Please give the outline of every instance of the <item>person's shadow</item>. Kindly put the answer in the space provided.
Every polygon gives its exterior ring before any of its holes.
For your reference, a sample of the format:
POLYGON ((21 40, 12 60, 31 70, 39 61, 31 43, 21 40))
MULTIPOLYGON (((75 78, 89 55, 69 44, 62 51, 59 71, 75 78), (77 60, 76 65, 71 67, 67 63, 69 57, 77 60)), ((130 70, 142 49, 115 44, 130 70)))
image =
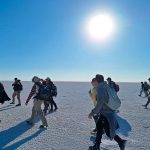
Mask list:
POLYGON ((129 135, 129 132, 131 132, 132 128, 128 121, 123 118, 117 114, 116 113, 116 118, 119 124, 119 129, 117 129, 117 133, 120 133, 126 137, 130 136, 129 135))
POLYGON ((25 122, 27 121, 24 121, 15 126, 9 129, 5 130, 1 132, 0 133, 0 150, 9 150, 16 149, 22 145, 23 144, 31 140, 36 137, 43 131, 45 130, 41 129, 40 129, 36 132, 28 137, 26 137, 26 138, 19 141, 9 146, 5 146, 8 144, 13 141, 27 131, 33 127, 29 125, 25 122))
POLYGON ((16 106, 10 105, 6 106, 0 108, 0 112, 3 111, 11 109, 16 108, 16 106))

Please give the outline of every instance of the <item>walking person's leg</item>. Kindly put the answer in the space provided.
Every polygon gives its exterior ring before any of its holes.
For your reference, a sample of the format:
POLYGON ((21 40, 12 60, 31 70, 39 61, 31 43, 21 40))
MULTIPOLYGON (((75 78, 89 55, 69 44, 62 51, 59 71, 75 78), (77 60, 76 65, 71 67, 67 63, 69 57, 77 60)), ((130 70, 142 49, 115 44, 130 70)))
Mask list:
POLYGON ((148 92, 146 91, 144 91, 145 95, 146 98, 148 96, 148 92))
POLYGON ((147 107, 150 103, 150 98, 149 96, 147 103, 144 105, 143 105, 146 109, 147 107))
POLYGON ((20 94, 19 90, 17 93, 18 105, 15 106, 21 106, 20 94))
POLYGON ((93 147, 92 145, 89 149, 94 150, 99 150, 100 149, 100 145, 103 133, 104 129, 103 119, 100 115, 100 117, 96 125, 97 130, 96 141, 93 147))
MULTIPOLYGON (((97 116, 93 116, 94 122, 95 120, 95 126, 97 124, 99 117, 99 115, 95 115, 97 116)), ((96 126, 94 130, 93 128, 93 132, 92 130, 91 134, 96 135, 97 131, 97 130, 96 126)))
POLYGON ((32 112, 31 117, 29 121, 26 122, 33 125, 34 125, 35 121, 35 117, 37 116, 37 100, 35 99, 33 103, 32 112))
POLYGON ((17 95, 15 91, 14 91, 12 95, 12 102, 9 104, 15 104, 15 99, 16 95, 17 95))
POLYGON ((52 103, 53 106, 54 104, 55 109, 54 110, 55 112, 58 108, 57 105, 52 97, 52 101, 51 99, 52 103))
POLYGON ((42 122, 42 125, 39 127, 45 127, 46 126, 47 127, 48 126, 47 121, 42 111, 41 106, 43 102, 42 100, 38 100, 37 107, 37 114, 39 115, 42 122))
POLYGON ((141 89, 139 96, 141 96, 143 92, 143 89, 141 89))
MULTIPOLYGON (((120 150, 124 150, 125 148, 126 140, 124 140, 117 135, 116 136, 115 134, 114 139, 118 144, 120 148, 120 150)), ((104 116, 104 127, 106 135, 110 138, 111 138, 110 135, 110 127, 108 122, 106 118, 104 116)))
POLYGON ((46 116, 49 106, 49 101, 44 101, 44 110, 43 111, 46 116))

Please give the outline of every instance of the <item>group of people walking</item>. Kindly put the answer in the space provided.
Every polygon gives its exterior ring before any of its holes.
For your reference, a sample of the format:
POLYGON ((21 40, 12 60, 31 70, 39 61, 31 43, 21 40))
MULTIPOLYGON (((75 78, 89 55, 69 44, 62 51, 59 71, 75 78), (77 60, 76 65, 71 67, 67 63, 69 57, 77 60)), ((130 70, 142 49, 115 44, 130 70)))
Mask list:
POLYGON ((28 105, 28 103, 31 99, 32 97, 34 100, 33 105, 32 112, 30 120, 27 121, 28 124, 33 125, 34 125, 35 121, 35 118, 39 115, 42 122, 42 126, 41 124, 40 128, 48 127, 47 121, 45 115, 46 115, 49 108, 50 103, 51 105, 51 110, 50 108, 49 112, 54 111, 56 111, 58 108, 55 102, 54 101, 53 97, 56 97, 57 95, 57 89, 53 82, 52 82, 50 78, 46 78, 45 80, 41 80, 39 77, 35 76, 34 76, 32 80, 32 82, 35 84, 32 87, 31 91, 27 99, 25 104, 28 105), (44 104, 44 109, 42 112, 41 105, 44 104), (53 104, 55 108, 53 111, 53 104))
MULTIPOLYGON (((115 114, 117 113, 119 108, 121 104, 121 102, 117 94, 118 91, 119 93, 119 85, 114 82, 110 77, 108 77, 106 82, 103 75, 98 74, 92 79, 91 83, 93 87, 89 92, 89 94, 92 100, 94 105, 94 109, 92 109, 88 117, 90 119, 94 119, 96 127, 91 131, 91 134, 96 136, 96 141, 95 139, 94 145, 89 147, 89 150, 100 150, 100 146, 103 134, 106 133, 107 136, 112 140, 114 139, 118 144, 120 148, 120 150, 125 150, 125 146, 127 141, 123 139, 118 135, 117 136, 116 131, 119 127, 119 125, 115 114)), ((56 111, 58 109, 57 105, 54 100, 54 97, 58 96, 57 95, 57 88, 48 76, 45 80, 43 80, 36 76, 35 75, 32 79, 33 85, 30 92, 28 97, 24 105, 28 105, 29 101, 33 98, 33 104, 32 111, 30 119, 25 122, 30 125, 34 125, 36 116, 40 116, 42 123, 42 125, 40 125, 40 128, 44 128, 48 127, 46 116, 48 112, 56 111), (44 108, 42 111, 41 106, 43 104, 44 104, 44 108)), ((20 80, 16 78, 15 77, 13 85, 12 84, 14 92, 13 91, 12 98, 12 102, 9 104, 15 104, 15 100, 16 96, 18 100, 18 104, 15 106, 21 106, 21 101, 20 96, 22 89, 23 91, 23 86, 20 80)), ((141 90, 139 95, 141 97, 143 93, 146 95, 144 96, 148 98, 147 104, 143 105, 146 109, 150 101, 150 85, 146 82, 141 82, 141 90)), ((0 83, 0 103, 3 103, 2 104, 6 101, 10 101, 10 99, 5 91, 5 89, 2 83, 0 83)), ((149 79, 149 83, 150 81, 150 77, 149 79)))
POLYGON ((116 134, 116 130, 119 128, 119 124, 118 123, 115 115, 116 111, 116 105, 120 106, 120 102, 119 101, 115 104, 109 103, 110 99, 110 92, 117 96, 117 92, 119 91, 119 85, 112 81, 110 77, 106 79, 108 80, 106 81, 108 82, 104 81, 104 76, 102 75, 97 74, 92 80, 93 89, 89 91, 90 96, 92 99, 94 104, 94 108, 90 113, 88 117, 90 119, 94 118, 96 124, 96 128, 90 133, 96 135, 96 140, 94 144, 94 145, 89 147, 89 150, 100 150, 100 146, 103 134, 106 133, 106 134, 111 140, 114 139, 118 144, 120 148, 120 150, 125 150, 126 141, 116 134))
MULTIPOLYGON (((25 103, 27 106, 32 97, 34 101, 33 102, 32 114, 30 120, 27 121, 28 124, 33 125, 34 125, 36 116, 40 116, 42 123, 43 124, 39 127, 42 128, 46 127, 48 126, 47 121, 45 117, 47 115, 48 111, 49 113, 57 110, 58 109, 57 105, 54 100, 54 96, 55 98, 57 95, 57 88, 48 76, 45 80, 43 80, 36 76, 34 76, 32 80, 33 84, 31 91, 25 103), (44 110, 41 109, 41 105, 44 104, 44 110)), ((10 104, 14 105, 15 103, 15 99, 17 96, 18 102, 19 103, 15 106, 21 106, 21 101, 20 96, 22 89, 23 91, 23 86, 20 80, 16 78, 14 79, 14 83, 12 84, 14 92, 13 92, 12 96, 12 101, 10 104)), ((4 87, 2 83, 0 83, 0 103, 2 103, 2 104, 6 101, 10 101, 11 99, 10 99, 5 91, 4 87)))
MULTIPOLYGON (((143 97, 147 98, 147 100, 146 104, 142 105, 142 107, 143 105, 146 109, 147 107, 150 103, 150 84, 146 83, 148 82, 141 82, 141 88, 139 96, 142 96, 143 92, 145 96, 143 97)), ((150 78, 148 78, 149 83, 150 83, 150 78)))

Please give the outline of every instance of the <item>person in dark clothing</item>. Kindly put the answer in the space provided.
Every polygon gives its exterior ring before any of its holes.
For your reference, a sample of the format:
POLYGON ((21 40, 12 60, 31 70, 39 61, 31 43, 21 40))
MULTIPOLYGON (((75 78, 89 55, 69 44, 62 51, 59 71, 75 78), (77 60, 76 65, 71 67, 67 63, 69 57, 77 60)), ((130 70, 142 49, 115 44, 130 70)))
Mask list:
POLYGON ((111 88, 115 89, 116 92, 119 92, 119 85, 118 85, 113 81, 112 80, 109 76, 107 79, 108 84, 110 87, 111 88))
POLYGON ((105 81, 104 83, 104 77, 101 75, 96 75, 96 79, 98 83, 97 92, 97 103, 95 107, 91 112, 89 115, 89 119, 92 119, 94 115, 100 114, 100 116, 96 125, 97 130, 96 141, 94 145, 89 147, 89 150, 100 150, 100 147, 102 136, 105 132, 107 136, 112 140, 114 139, 118 144, 120 148, 120 150, 125 150, 125 148, 126 140, 121 139, 117 134, 116 136, 116 131, 119 127, 118 122, 115 115, 115 112, 110 109, 106 104, 109 100, 109 96, 107 91, 110 87, 109 86, 105 81))
POLYGON ((143 87, 145 95, 145 97, 148 97, 148 92, 150 88, 150 87, 147 82, 144 82, 144 87, 143 87))
POLYGON ((44 113, 46 116, 49 106, 51 106, 50 110, 49 111, 49 112, 56 111, 58 109, 57 105, 54 100, 53 97, 54 97, 53 90, 55 86, 53 82, 52 82, 50 78, 47 78, 45 79, 47 87, 49 88, 51 92, 50 96, 48 100, 44 102, 44 107, 45 105, 43 112, 44 110, 44 113), (53 105, 55 107, 53 110, 53 105))
POLYGON ((5 91, 3 84, 0 82, 0 102, 2 105, 5 101, 9 101, 10 99, 5 91))
POLYGON ((141 90, 139 96, 141 96, 144 91, 144 84, 145 83, 141 82, 141 90))
POLYGON ((148 99, 145 105, 143 105, 147 110, 147 107, 150 103, 150 96, 149 94, 148 99))
POLYGON ((22 90, 22 86, 21 81, 16 78, 14 79, 14 83, 12 84, 14 92, 13 93, 12 98, 12 102, 9 104, 15 104, 15 98, 16 96, 18 100, 18 104, 15 106, 21 106, 20 94, 22 90))

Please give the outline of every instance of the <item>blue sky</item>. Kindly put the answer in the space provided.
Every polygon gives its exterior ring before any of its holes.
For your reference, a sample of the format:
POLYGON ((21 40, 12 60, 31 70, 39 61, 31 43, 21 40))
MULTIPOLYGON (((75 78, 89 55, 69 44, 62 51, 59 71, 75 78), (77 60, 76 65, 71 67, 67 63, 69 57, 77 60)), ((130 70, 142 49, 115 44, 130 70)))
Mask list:
POLYGON ((49 76, 54 80, 61 81, 89 81, 96 73, 100 73, 106 76, 110 76, 117 81, 140 81, 146 79, 150 76, 149 65, 150 49, 150 1, 148 0, 140 1, 142 0, 72 0, 0 0, 0 80, 10 80, 15 77, 19 77, 23 80, 30 80, 34 74, 43 78, 49 76), (96 11, 100 11, 104 10, 116 18, 117 26, 117 31, 112 40, 95 46, 94 44, 89 42, 84 34, 84 23, 87 18, 96 11))

